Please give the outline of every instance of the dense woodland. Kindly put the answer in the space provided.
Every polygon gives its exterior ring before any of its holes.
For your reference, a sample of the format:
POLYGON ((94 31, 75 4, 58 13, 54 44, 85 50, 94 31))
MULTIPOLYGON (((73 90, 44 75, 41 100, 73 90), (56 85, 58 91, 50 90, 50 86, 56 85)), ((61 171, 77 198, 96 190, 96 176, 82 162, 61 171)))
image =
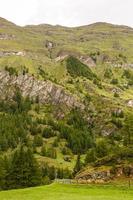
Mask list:
POLYGON ((123 112, 118 117, 116 113, 112 113, 112 123, 114 123, 120 128, 120 132, 117 134, 113 134, 105 138, 95 134, 94 129, 95 124, 89 125, 83 114, 78 109, 74 109, 69 112, 63 120, 57 120, 53 118, 43 118, 33 117, 30 113, 35 103, 37 108, 35 112, 39 112, 39 103, 33 102, 29 97, 23 98, 19 89, 17 87, 13 100, 1 101, 0 104, 0 150, 1 154, 0 161, 0 188, 2 189, 21 188, 45 184, 49 183, 56 178, 73 178, 82 168, 88 164, 91 164, 95 166, 99 166, 102 164, 109 164, 114 165, 124 160, 130 160, 133 154, 133 150, 132 146, 133 142, 133 115, 129 115, 125 117, 123 112), (54 166, 50 166, 46 163, 41 164, 36 160, 35 155, 37 152, 36 148, 41 147, 41 156, 49 157, 56 159, 57 155, 56 148, 61 139, 66 139, 66 144, 62 151, 63 155, 70 155, 70 152, 77 155, 77 160, 73 172, 68 169, 58 168, 54 166), (56 137, 52 148, 47 149, 43 141, 43 138, 50 138, 52 137, 56 137), (84 161, 81 161, 80 155, 86 154, 84 161), (122 124, 118 120, 125 118, 122 124))

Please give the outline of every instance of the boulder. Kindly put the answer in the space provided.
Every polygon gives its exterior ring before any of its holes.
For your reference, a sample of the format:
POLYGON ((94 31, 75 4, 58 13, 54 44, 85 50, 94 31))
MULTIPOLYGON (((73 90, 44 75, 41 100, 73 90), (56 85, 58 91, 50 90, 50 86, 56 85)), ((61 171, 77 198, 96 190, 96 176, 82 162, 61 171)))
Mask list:
POLYGON ((127 106, 132 107, 133 107, 133 100, 132 99, 127 102, 127 106))

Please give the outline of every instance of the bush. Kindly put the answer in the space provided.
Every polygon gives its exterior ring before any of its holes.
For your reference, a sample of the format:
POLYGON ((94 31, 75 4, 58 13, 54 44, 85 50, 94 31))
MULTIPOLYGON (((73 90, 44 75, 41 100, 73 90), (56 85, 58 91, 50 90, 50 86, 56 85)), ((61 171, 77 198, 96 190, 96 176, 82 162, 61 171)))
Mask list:
POLYGON ((57 152, 55 148, 48 148, 47 151, 47 157, 49 157, 55 159, 57 158, 57 152))
POLYGON ((42 185, 47 185, 51 184, 51 181, 49 177, 48 176, 44 176, 42 179, 42 185))
POLYGON ((56 138, 53 143, 52 146, 54 147, 58 147, 58 143, 59 139, 57 138, 56 138))
POLYGON ((71 150, 69 148, 65 147, 64 146, 61 150, 62 154, 65 155, 71 155, 71 150))
POLYGON ((117 126, 117 128, 122 128, 123 126, 122 120, 116 118, 112 118, 111 122, 117 126))
POLYGON ((111 84, 117 85, 118 83, 118 79, 112 79, 111 82, 111 84))
POLYGON ((95 78, 93 81, 94 84, 98 86, 99 89, 102 89, 102 85, 100 81, 99 80, 95 78))
POLYGON ((8 71, 10 76, 13 75, 19 76, 18 75, 18 73, 16 69, 15 68, 6 66, 5 69, 7 71, 8 71))
POLYGON ((114 95, 114 97, 118 98, 119 96, 120 98, 119 93, 115 92, 114 95))
POLYGON ((33 146, 38 147, 42 146, 43 144, 43 140, 42 136, 38 135, 35 135, 34 138, 33 142, 33 146))
POLYGON ((96 147, 96 154, 98 158, 103 158, 101 157, 107 156, 109 151, 108 144, 105 140, 101 140, 97 142, 96 147))
POLYGON ((55 132, 53 131, 51 127, 46 127, 43 129, 42 136, 46 138, 54 137, 55 136, 55 132))
POLYGON ((85 164, 92 163, 96 161, 96 150, 94 148, 89 150, 88 151, 85 158, 85 164))
POLYGON ((57 158, 57 153, 56 149, 51 147, 52 148, 47 148, 44 146, 42 146, 41 151, 41 156, 47 157, 55 159, 57 158))
POLYGON ((106 78, 111 78, 113 74, 111 69, 107 68, 105 71, 104 76, 106 78))
POLYGON ((78 60, 77 58, 70 56, 71 57, 67 58, 67 65, 66 63, 67 67, 68 73, 73 77, 75 78, 79 76, 85 77, 91 80, 94 78, 96 78, 96 76, 89 67, 78 60))
POLYGON ((45 157, 46 155, 47 157, 47 151, 45 146, 42 146, 41 151, 41 155, 45 157))

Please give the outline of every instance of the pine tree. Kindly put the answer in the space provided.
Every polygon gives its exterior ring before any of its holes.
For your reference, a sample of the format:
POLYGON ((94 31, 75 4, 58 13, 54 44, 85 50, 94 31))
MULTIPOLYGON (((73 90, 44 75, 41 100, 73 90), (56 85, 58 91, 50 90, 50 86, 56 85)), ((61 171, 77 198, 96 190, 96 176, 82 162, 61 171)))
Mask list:
POLYGON ((4 161, 1 157, 0 159, 0 190, 5 188, 5 184, 6 170, 4 165, 4 161))
POLYGON ((73 172, 74 176, 75 175, 81 170, 82 166, 80 158, 80 153, 77 157, 77 159, 73 172))
POLYGON ((46 147, 44 146, 42 146, 41 151, 41 155, 46 157, 47 155, 46 147))
POLYGON ((16 150, 12 157, 11 164, 11 166, 8 173, 8 187, 11 188, 21 188, 33 186, 39 185, 41 182, 41 174, 39 168, 31 150, 31 149, 24 146, 22 146, 17 150, 16 150))
POLYGON ((59 179, 63 179, 63 168, 58 168, 57 172, 57 176, 59 179))
POLYGON ((34 137, 33 146, 38 147, 42 146, 43 144, 43 140, 42 136, 38 135, 35 135, 34 137))
POLYGON ((133 145, 133 114, 129 114, 125 121, 125 125, 123 129, 124 135, 124 145, 128 146, 129 145, 133 145))
POLYGON ((87 153, 85 159, 85 164, 91 163, 95 161, 96 159, 96 152, 94 148, 92 149, 90 149, 87 153))
POLYGON ((55 178, 55 167, 53 166, 51 167, 49 167, 48 174, 48 175, 51 180, 54 180, 55 178))

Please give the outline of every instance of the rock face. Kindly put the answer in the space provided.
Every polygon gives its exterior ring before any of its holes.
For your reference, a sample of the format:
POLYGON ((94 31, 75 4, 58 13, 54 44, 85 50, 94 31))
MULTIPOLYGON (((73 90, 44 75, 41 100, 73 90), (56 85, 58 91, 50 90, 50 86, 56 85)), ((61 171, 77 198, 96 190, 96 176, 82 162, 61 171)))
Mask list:
POLYGON ((93 67, 96 66, 95 62, 93 60, 90 56, 82 55, 81 55, 78 53, 72 52, 62 51, 60 52, 59 52, 55 60, 56 62, 61 61, 70 56, 73 56, 78 59, 83 63, 89 67, 93 67))
POLYGON ((129 100, 127 103, 127 106, 132 107, 133 107, 133 100, 129 100))
POLYGON ((77 179, 81 182, 82 181, 87 181, 88 183, 95 182, 99 183, 98 182, 100 183, 101 182, 105 182, 110 180, 111 175, 109 170, 105 171, 104 170, 102 171, 90 173, 83 177, 77 176, 76 179, 77 179))
POLYGON ((8 35, 10 34, 4 34, 0 33, 0 40, 11 40, 15 39, 15 35, 10 35, 12 34, 8 35))
POLYGON ((54 43, 51 41, 46 41, 46 45, 45 43, 46 48, 50 49, 49 50, 53 48, 54 47, 54 43))
POLYGON ((13 51, 9 52, 5 51, 0 51, 0 57, 10 56, 14 55, 19 56, 25 56, 25 52, 20 52, 22 51, 17 52, 13 51))
POLYGON ((12 98, 13 95, 16 87, 17 87, 21 90, 22 94, 24 97, 28 96, 32 98, 33 99, 39 98, 40 103, 50 103, 54 105, 64 104, 65 105, 68 107, 72 108, 73 107, 78 107, 82 109, 84 109, 84 106, 77 100, 78 99, 68 92, 64 91, 64 89, 60 86, 53 83, 49 81, 43 81, 35 79, 33 76, 26 74, 27 75, 10 76, 8 72, 4 71, 0 71, 0 98, 4 99, 8 97, 12 98))
POLYGON ((83 183, 101 183, 108 182, 115 178, 123 176, 132 178, 133 176, 133 166, 131 165, 129 166, 116 166, 115 168, 109 167, 108 167, 105 169, 101 167, 102 168, 97 168, 93 169, 93 171, 89 170, 91 171, 84 172, 84 171, 78 174, 77 173, 76 180, 78 180, 78 182, 83 183))
POLYGON ((94 67, 95 66, 95 62, 93 61, 91 57, 87 56, 80 56, 79 58, 81 62, 82 62, 86 65, 90 67, 94 67))

